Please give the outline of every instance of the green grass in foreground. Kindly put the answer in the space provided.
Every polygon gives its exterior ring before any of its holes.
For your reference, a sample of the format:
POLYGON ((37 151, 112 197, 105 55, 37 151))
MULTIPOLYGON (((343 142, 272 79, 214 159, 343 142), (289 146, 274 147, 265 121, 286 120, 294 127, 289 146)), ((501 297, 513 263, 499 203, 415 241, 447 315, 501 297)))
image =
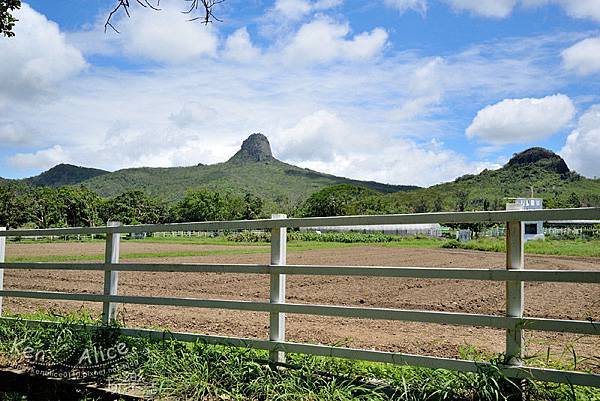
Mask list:
MULTIPOLYGON (((44 350, 56 360, 72 355, 79 355, 95 346, 109 347, 120 342, 125 343, 129 352, 119 368, 100 377, 99 381, 109 382, 113 385, 135 379, 135 387, 161 399, 212 400, 325 400, 488 401, 515 400, 516 385, 494 368, 479 374, 430 369, 293 354, 288 355, 288 360, 295 368, 280 370, 267 365, 267 353, 262 351, 168 340, 155 341, 121 336, 116 328, 98 333, 77 329, 67 323, 98 324, 86 311, 74 315, 60 316, 41 313, 20 317, 57 321, 58 325, 45 328, 27 326, 20 322, 0 322, 0 361, 5 367, 23 359, 22 353, 15 351, 15 340, 19 342, 19 349, 29 346, 37 350, 44 350)), ((600 399, 600 389, 526 381, 524 385, 524 399, 544 401, 596 401, 600 399)), ((464 357, 484 358, 484 355, 471 352, 464 357)))

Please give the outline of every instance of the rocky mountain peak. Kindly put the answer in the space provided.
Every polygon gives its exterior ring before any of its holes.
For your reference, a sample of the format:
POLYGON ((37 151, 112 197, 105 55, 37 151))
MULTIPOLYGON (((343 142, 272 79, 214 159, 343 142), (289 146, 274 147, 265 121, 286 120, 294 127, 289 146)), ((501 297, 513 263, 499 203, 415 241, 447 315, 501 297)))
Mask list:
POLYGON ((271 149, 270 144, 266 136, 260 133, 254 133, 242 142, 241 149, 228 161, 264 161, 274 159, 271 149))
POLYGON ((547 170, 556 172, 564 175, 570 171, 566 163, 562 158, 562 157, 550 150, 539 147, 533 147, 521 152, 514 154, 512 158, 508 162, 505 167, 529 165, 530 164, 535 164, 543 166, 547 170))

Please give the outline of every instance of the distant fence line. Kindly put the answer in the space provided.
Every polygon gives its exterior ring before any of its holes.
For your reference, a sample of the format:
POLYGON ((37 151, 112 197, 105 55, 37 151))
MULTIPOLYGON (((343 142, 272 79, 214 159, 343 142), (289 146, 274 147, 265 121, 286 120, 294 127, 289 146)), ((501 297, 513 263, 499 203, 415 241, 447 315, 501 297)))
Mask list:
MULTIPOLYGON (((156 330, 121 328, 123 334, 161 339, 166 336, 185 341, 203 341, 208 343, 268 350, 273 363, 285 363, 285 353, 300 353, 432 368, 440 368, 466 372, 481 372, 497 368, 509 377, 600 387, 600 375, 596 374, 524 366, 524 330, 600 335, 600 322, 595 316, 583 321, 524 317, 524 282, 600 283, 600 270, 526 270, 524 263, 524 221, 583 219, 600 219, 600 208, 581 208, 525 211, 470 212, 307 218, 288 218, 284 215, 273 215, 272 219, 124 226, 114 221, 103 227, 0 231, 0 278, 5 269, 68 270, 104 271, 104 289, 102 294, 32 291, 4 289, 0 280, 0 297, 9 297, 103 303, 103 324, 114 322, 118 304, 162 305, 261 312, 269 313, 269 339, 218 336, 189 333, 167 333, 156 330), (287 265, 287 228, 392 224, 479 223, 503 222, 506 226, 506 269, 357 266, 287 265), (376 320, 392 320, 496 328, 506 331, 504 359, 499 365, 471 360, 457 359, 292 342, 286 340, 285 320, 288 313, 376 320), (348 276, 500 281, 505 283, 505 316, 439 311, 357 307, 290 303, 286 301, 286 278, 287 274, 294 275, 348 276), (269 230, 271 234, 271 262, 263 265, 119 263, 120 234, 233 230, 257 230, 269 230), (118 271, 159 272, 214 272, 270 275, 270 296, 268 302, 256 301, 118 295, 118 271), (54 263, 32 262, 5 263, 5 238, 13 236, 73 235, 106 234, 105 263, 54 263)), ((25 320, 32 324, 54 324, 50 322, 25 320)), ((14 318, 0 317, 3 321, 14 321, 14 318)))
MULTIPOLYGON (((439 238, 445 236, 455 238, 458 230, 453 230, 447 227, 439 227, 426 230, 420 229, 408 229, 368 230, 363 228, 354 230, 349 229, 339 230, 333 228, 325 229, 317 227, 313 228, 308 228, 301 231, 318 231, 323 233, 334 232, 382 233, 388 235, 395 235, 407 237, 421 235, 434 238, 439 238)), ((549 227, 545 226, 543 231, 545 236, 549 238, 578 238, 583 239, 596 238, 600 238, 600 228, 587 226, 559 227, 549 227)), ((226 234, 222 231, 170 231, 149 233, 149 236, 144 233, 136 233, 130 237, 134 239, 142 239, 150 237, 155 238, 205 238, 214 237, 226 234)), ((18 238, 36 241, 66 241, 70 240, 79 241, 86 241, 105 238, 103 234, 71 234, 67 235, 21 236, 18 238)), ((505 236, 505 227, 501 226, 495 226, 493 227, 485 228, 477 233, 478 237, 492 237, 496 238, 505 236)), ((268 230, 252 230, 249 232, 264 234, 268 230)))

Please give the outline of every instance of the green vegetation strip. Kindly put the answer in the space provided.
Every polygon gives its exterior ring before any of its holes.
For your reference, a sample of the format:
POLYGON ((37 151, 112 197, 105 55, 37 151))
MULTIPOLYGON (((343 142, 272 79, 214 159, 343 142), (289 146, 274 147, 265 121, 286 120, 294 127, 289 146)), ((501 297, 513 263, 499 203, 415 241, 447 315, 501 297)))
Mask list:
MULTIPOLYGON (((504 376, 496 368, 481 374, 448 371, 293 354, 288 355, 289 369, 277 369, 267 364, 268 353, 263 351, 167 340, 153 340, 120 336, 117 326, 101 331, 86 331, 69 324, 100 324, 84 310, 72 315, 60 316, 43 312, 19 317, 40 320, 50 320, 60 323, 55 326, 29 326, 19 321, 0 321, 0 363, 4 366, 24 365, 23 350, 45 351, 46 361, 64 361, 82 367, 76 360, 87 351, 92 357, 94 349, 108 349, 122 343, 127 352, 121 361, 100 372, 96 372, 92 380, 100 383, 125 384, 124 388, 132 388, 158 399, 217 400, 405 400, 457 401, 461 400, 496 401, 522 399, 544 401, 590 401, 600 399, 600 389, 525 381, 519 384, 523 390, 522 398, 518 398, 517 384, 504 376)), ((501 356, 486 355, 471 349, 462 349, 460 357, 497 361, 501 356)), ((541 360, 536 362, 542 366, 557 368, 573 367, 562 363, 541 360)), ((50 371, 68 372, 73 370, 63 365, 55 365, 50 371)))
MULTIPOLYGON (((370 246, 435 249, 463 249, 496 252, 505 252, 505 242, 503 238, 483 238, 465 242, 459 242, 455 240, 421 237, 404 237, 392 235, 352 233, 328 233, 324 234, 306 233, 292 233, 289 237, 288 248, 290 252, 352 247, 357 246, 370 246)), ((170 258, 177 257, 188 257, 218 255, 237 255, 270 253, 269 243, 263 240, 263 234, 259 234, 256 241, 247 235, 243 237, 245 241, 237 241, 235 236, 208 238, 183 237, 151 238, 140 240, 126 240, 135 243, 157 243, 201 245, 237 246, 241 248, 231 249, 172 251, 168 251, 141 253, 127 253, 121 254, 121 259, 170 258)), ((529 241, 525 243, 525 253, 546 255, 567 256, 600 257, 600 240, 549 240, 529 241)), ((11 256, 9 251, 7 257, 7 262, 44 262, 99 261, 103 260, 103 255, 57 255, 35 256, 11 256)))

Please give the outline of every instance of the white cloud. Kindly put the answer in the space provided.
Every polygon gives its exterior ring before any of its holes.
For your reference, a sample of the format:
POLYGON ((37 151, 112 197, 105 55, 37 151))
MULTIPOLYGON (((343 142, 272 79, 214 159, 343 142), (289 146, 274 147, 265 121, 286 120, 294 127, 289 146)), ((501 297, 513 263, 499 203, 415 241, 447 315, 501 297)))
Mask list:
POLYGON ((462 11, 467 11, 482 16, 486 17, 503 18, 509 15, 516 4, 518 0, 446 0, 454 9, 462 11))
POLYGON ((189 15, 181 12, 181 4, 177 2, 163 2, 159 11, 135 5, 131 13, 131 18, 127 18, 124 13, 115 15, 112 24, 120 31, 120 35, 110 29, 105 34, 104 29, 105 14, 98 19, 95 24, 77 32, 69 33, 68 40, 88 54, 99 54, 112 56, 123 55, 131 59, 140 60, 148 60, 166 64, 180 64, 203 58, 216 56, 219 40, 216 30, 211 24, 203 24, 198 21, 190 21, 189 15))
POLYGON ((15 17, 19 20, 14 29, 16 36, 12 38, 0 40, 0 107, 11 99, 25 99, 46 93, 62 81, 77 74, 86 67, 86 62, 79 51, 66 43, 64 35, 60 32, 58 26, 33 9, 28 4, 23 3, 21 9, 15 13, 15 17))
POLYGON ((282 130, 278 136, 280 141, 276 142, 278 146, 278 155, 284 159, 296 162, 332 162, 338 154, 348 149, 348 140, 353 140, 347 136, 350 129, 346 123, 336 114, 326 110, 320 110, 316 112, 304 117, 291 127, 282 130), (336 145, 343 142, 346 146, 342 147, 336 145))
POLYGON ((570 122, 575 112, 575 107, 569 97, 560 94, 539 98, 507 99, 493 105, 487 106, 479 111, 466 131, 467 137, 472 138, 476 137, 485 142, 496 144, 524 143, 549 137, 558 131, 570 122))
POLYGON ((384 0, 385 5, 389 7, 397 9, 401 14, 409 10, 415 11, 421 14, 421 15, 425 15, 427 11, 427 0, 384 0))
POLYGON ((7 120, 6 121, 0 120, 0 142, 4 148, 28 146, 29 145, 35 144, 35 136, 24 123, 7 120))
POLYGON ((289 43, 283 50, 284 56, 288 61, 299 64, 320 63, 326 63, 335 60, 368 60, 380 54, 385 47, 388 37, 387 32, 381 28, 376 28, 369 32, 364 32, 349 38, 350 31, 349 24, 335 22, 325 17, 321 17, 301 26, 289 43))
POLYGON ((237 30, 228 37, 225 44, 224 54, 225 58, 241 62, 251 62, 260 56, 260 49, 257 48, 252 44, 248 30, 244 27, 237 30))
POLYGON ((187 21, 186 17, 179 8, 171 6, 163 8, 160 12, 140 8, 130 20, 125 21, 121 24, 123 47, 126 53, 135 56, 139 56, 153 60, 168 63, 174 63, 183 62, 203 56, 211 56, 215 55, 218 43, 217 38, 210 24, 206 25, 196 22, 187 21))
POLYGON ((343 3, 343 0, 319 0, 315 1, 303 0, 276 0, 275 4, 270 13, 271 16, 278 15, 290 20, 298 20, 313 12, 324 10, 336 7, 343 3))
MULTIPOLYGON (((60 85, 59 97, 36 108, 33 114, 29 103, 7 105, 7 122, 28 126, 28 132, 42 132, 31 152, 4 159, 8 169, 36 165, 41 169, 63 161, 111 170, 128 167, 151 166, 176 166, 225 161, 238 149, 242 140, 251 132, 264 132, 272 142, 275 155, 286 161, 338 175, 397 183, 427 185, 477 171, 491 165, 470 160, 456 151, 449 150, 441 141, 461 129, 446 105, 462 108, 505 97, 556 91, 560 81, 553 72, 538 66, 540 41, 529 40, 478 46, 476 50, 436 57, 423 57, 414 52, 383 53, 388 35, 381 29, 355 34, 347 24, 319 16, 299 23, 296 31, 266 42, 251 62, 230 62, 227 41, 215 57, 199 56, 180 64, 144 65, 144 71, 95 68, 60 85), (511 51, 518 43, 519 51, 511 51)), ((241 39, 242 49, 252 42, 242 29, 231 36, 231 43, 241 39)), ((111 36, 108 42, 117 57, 123 49, 120 36, 111 36)), ((133 22, 141 14, 135 14, 126 24, 133 22)))
POLYGON ((594 38, 588 38, 583 40, 568 48, 562 52, 562 57, 565 68, 572 70, 579 74, 584 75, 596 73, 600 73, 600 37, 596 37, 594 38))
POLYGON ((577 127, 571 133, 567 138, 566 142, 560 153, 571 168, 588 177, 600 177, 600 104, 596 104, 588 109, 579 119, 577 127))
POLYGON ((564 8, 568 15, 577 18, 588 18, 600 22, 600 2, 592 0, 554 0, 564 8))
POLYGON ((600 21, 600 2, 593 0, 522 0, 525 7, 537 7, 552 4, 560 5, 570 17, 577 18, 592 19, 596 21, 600 21))
POLYGON ((386 133, 371 131, 358 120, 348 117, 349 121, 328 110, 319 110, 302 118, 294 125, 281 131, 273 142, 275 155, 283 158, 301 166, 319 171, 326 171, 336 175, 368 180, 419 185, 429 185, 443 181, 447 181, 464 174, 478 172, 485 168, 496 168, 496 164, 469 162, 461 155, 444 148, 442 143, 435 140, 423 143, 391 136, 386 133), (427 171, 427 174, 417 174, 421 171, 427 171))
POLYGON ((442 73, 446 63, 440 56, 428 61, 422 66, 418 67, 412 74, 408 87, 410 97, 397 108, 393 110, 391 115, 393 118, 401 120, 414 118, 418 116, 423 116, 432 112, 431 106, 439 103, 442 98, 445 86, 444 82, 446 74, 442 73))
POLYGON ((53 147, 36 151, 31 153, 18 153, 9 157, 9 162, 18 168, 25 169, 33 168, 46 169, 60 163, 69 162, 70 158, 69 154, 59 145, 52 146, 53 147))
MULTIPOLYGON (((525 7, 538 7, 555 4, 563 8, 568 15, 574 18, 578 18, 591 19, 596 21, 600 21, 600 2, 596 0, 444 0, 449 6, 458 11, 466 11, 478 16, 493 18, 504 18, 510 15, 514 8, 518 5, 525 7)), ((384 3, 389 7, 397 9, 402 13, 408 10, 413 10, 423 15, 427 12, 428 0, 384 0, 384 3)))
POLYGON ((206 127, 208 123, 209 123, 215 119, 222 117, 219 112, 219 111, 209 105, 209 101, 203 102, 191 101, 193 102, 186 102, 179 111, 170 115, 169 118, 178 128, 195 128, 206 127))

